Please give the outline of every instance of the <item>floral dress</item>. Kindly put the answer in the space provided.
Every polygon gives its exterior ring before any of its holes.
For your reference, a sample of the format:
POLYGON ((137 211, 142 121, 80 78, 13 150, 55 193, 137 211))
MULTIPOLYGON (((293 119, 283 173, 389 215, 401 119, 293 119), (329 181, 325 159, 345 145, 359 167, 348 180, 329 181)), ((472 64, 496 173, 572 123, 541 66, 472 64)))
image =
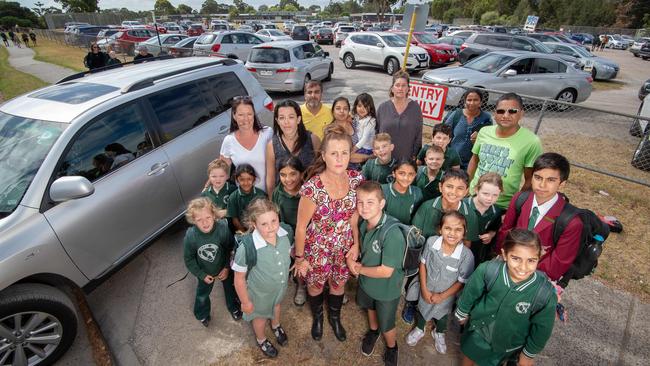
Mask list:
POLYGON ((333 199, 329 196, 319 175, 316 175, 302 185, 300 195, 309 198, 317 207, 306 230, 305 247, 305 258, 312 267, 305 278, 307 285, 321 287, 330 279, 336 288, 345 283, 350 275, 346 262, 346 254, 354 243, 350 220, 356 210, 356 188, 362 182, 363 178, 359 172, 348 169, 349 191, 342 199, 333 199))

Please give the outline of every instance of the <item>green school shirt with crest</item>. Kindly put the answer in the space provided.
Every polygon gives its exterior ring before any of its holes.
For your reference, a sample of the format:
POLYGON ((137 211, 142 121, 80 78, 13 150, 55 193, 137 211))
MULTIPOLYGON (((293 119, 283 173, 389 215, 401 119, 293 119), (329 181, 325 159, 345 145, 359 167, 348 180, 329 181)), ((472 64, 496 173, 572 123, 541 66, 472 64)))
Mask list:
POLYGON ((285 191, 283 185, 279 183, 274 190, 272 196, 272 201, 279 207, 280 213, 280 220, 285 223, 291 226, 295 230, 297 219, 298 206, 300 198, 299 192, 295 195, 291 195, 285 191))
POLYGON ((382 189, 385 197, 386 203, 384 210, 391 216, 397 219, 404 224, 411 224, 411 221, 413 214, 422 201, 422 193, 419 187, 413 185, 409 186, 405 193, 400 193, 393 187, 394 183, 382 184, 382 189))
MULTIPOLYGON (((461 160, 460 162, 460 157, 457 150, 451 149, 448 145, 444 153, 444 161, 441 170, 446 171, 455 166, 460 166, 461 160)), ((426 152, 430 145, 425 144, 418 154, 417 159, 424 163, 424 161, 426 156, 426 152)))
POLYGON ((478 229, 477 234, 480 235, 487 233, 489 231, 497 231, 500 225, 501 217, 503 213, 502 209, 495 205, 490 206, 483 214, 476 208, 473 197, 469 197, 464 199, 469 208, 474 211, 474 213, 477 219, 477 225, 478 229))
POLYGON ((433 180, 429 180, 426 166, 419 166, 415 181, 415 185, 421 189, 423 196, 423 202, 437 197, 441 195, 439 188, 440 183, 444 174, 444 170, 440 169, 433 180))
MULTIPOLYGON (((423 236, 427 238, 434 235, 440 235, 439 228, 443 214, 442 205, 442 197, 438 197, 436 198, 422 203, 413 218, 412 224, 421 230, 423 236)), ((472 209, 471 211, 467 204, 463 199, 459 203, 458 211, 466 218, 466 227, 465 240, 473 241, 478 239, 478 224, 476 216, 472 209)))
POLYGON ((217 192, 210 186, 201 193, 201 197, 208 197, 218 209, 227 209, 228 205, 228 201, 231 193, 237 189, 236 185, 229 182, 226 182, 224 186, 217 192))
POLYGON ((376 267, 382 265, 393 268, 393 274, 388 278, 373 278, 361 275, 359 277, 359 284, 365 293, 372 298, 379 301, 388 301, 396 299, 401 296, 401 290, 404 276, 402 264, 406 243, 403 235, 398 227, 393 227, 386 233, 384 243, 380 242, 380 234, 382 226, 388 224, 393 220, 397 220, 389 215, 383 213, 377 226, 371 230, 368 230, 368 221, 362 220, 359 226, 359 232, 361 244, 360 252, 361 258, 361 262, 364 267, 376 267))
POLYGON ((227 217, 236 218, 241 219, 242 216, 249 203, 256 197, 266 197, 266 194, 260 189, 254 186, 250 193, 243 193, 239 187, 231 193, 228 200, 227 217))
POLYGON ((188 227, 184 239, 184 261, 188 271, 201 280, 207 275, 215 276, 227 265, 234 244, 232 238, 227 222, 224 220, 220 220, 214 223, 213 230, 208 233, 204 233, 195 226, 188 227))
POLYGON ((362 172, 363 177, 367 180, 375 181, 381 184, 392 182, 393 178, 391 174, 396 160, 392 157, 388 164, 381 164, 378 158, 374 158, 369 160, 363 165, 362 172))

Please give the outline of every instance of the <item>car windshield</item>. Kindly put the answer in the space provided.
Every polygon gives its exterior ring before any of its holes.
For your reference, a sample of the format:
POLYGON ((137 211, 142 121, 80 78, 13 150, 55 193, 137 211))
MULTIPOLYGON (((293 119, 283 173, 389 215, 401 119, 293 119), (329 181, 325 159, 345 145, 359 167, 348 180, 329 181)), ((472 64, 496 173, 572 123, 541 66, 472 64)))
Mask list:
POLYGON ((500 54, 486 54, 471 61, 464 65, 463 67, 473 70, 486 73, 493 73, 497 71, 501 68, 508 63, 513 60, 513 56, 504 55, 500 54))
POLYGON ((437 38, 430 34, 423 33, 425 34, 419 34, 418 33, 417 38, 420 43, 427 44, 436 44, 440 43, 437 38))
POLYGON ((572 47, 572 49, 573 51, 578 53, 580 56, 585 57, 594 57, 596 56, 584 48, 582 47, 572 47))
POLYGON ((332 32, 333 31, 329 28, 322 28, 317 31, 321 34, 331 34, 332 32))
POLYGON ((203 36, 196 40, 198 41, 194 42, 197 44, 211 44, 215 38, 217 36, 214 34, 204 34, 203 36))
POLYGON ((382 40, 390 47, 405 47, 406 45, 406 39, 403 38, 397 35, 383 35, 385 36, 381 36, 382 40))
POLYGON ((12 213, 19 204, 51 147, 65 128, 65 124, 19 117, 0 112, 0 219, 12 213))
POLYGON ((249 56, 249 62, 256 63, 260 63, 279 64, 286 63, 290 62, 290 55, 288 50, 280 48, 268 48, 253 48, 249 56))
POLYGON ((547 46, 538 40, 536 39, 531 39, 533 38, 529 39, 535 46, 535 47, 538 52, 547 53, 552 53, 552 50, 547 46))
POLYGON ((269 35, 272 36, 285 36, 285 34, 284 33, 274 29, 271 29, 267 30, 269 35))
POLYGON ((350 27, 346 26, 347 27, 339 27, 338 31, 340 32, 347 33, 353 32, 355 31, 354 27, 350 27))

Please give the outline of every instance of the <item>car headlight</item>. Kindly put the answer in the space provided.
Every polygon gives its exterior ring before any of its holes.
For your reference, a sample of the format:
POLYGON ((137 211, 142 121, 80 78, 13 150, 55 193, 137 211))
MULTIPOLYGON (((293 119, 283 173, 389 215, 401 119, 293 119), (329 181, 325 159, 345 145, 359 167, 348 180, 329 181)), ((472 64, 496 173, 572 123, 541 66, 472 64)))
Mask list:
POLYGON ((439 54, 445 55, 446 53, 446 51, 442 50, 436 50, 436 53, 439 54))
POLYGON ((449 80, 449 83, 459 85, 465 84, 463 83, 467 82, 467 79, 460 79, 458 80, 449 80))

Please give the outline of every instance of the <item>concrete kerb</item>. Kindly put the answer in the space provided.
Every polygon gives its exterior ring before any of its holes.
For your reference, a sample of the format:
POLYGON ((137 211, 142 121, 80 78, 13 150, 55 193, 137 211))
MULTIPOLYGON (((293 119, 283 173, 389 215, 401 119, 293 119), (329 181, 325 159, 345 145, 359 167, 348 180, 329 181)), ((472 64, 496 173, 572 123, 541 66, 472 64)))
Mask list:
POLYGON ((45 62, 37 61, 33 59, 35 52, 30 48, 24 47, 20 48, 13 46, 5 48, 8 50, 9 56, 8 60, 10 65, 17 70, 30 74, 42 80, 47 83, 53 84, 67 76, 68 76, 77 72, 71 69, 45 62))

